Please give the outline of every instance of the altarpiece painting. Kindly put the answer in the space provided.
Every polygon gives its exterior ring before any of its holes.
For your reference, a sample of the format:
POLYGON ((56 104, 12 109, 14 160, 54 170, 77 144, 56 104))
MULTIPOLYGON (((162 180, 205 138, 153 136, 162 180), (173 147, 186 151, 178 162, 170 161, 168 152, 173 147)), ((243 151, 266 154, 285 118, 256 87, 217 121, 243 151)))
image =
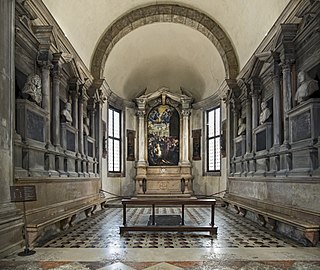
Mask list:
POLYGON ((180 125, 179 114, 175 108, 171 106, 167 105, 160 105, 151 109, 148 115, 147 121, 148 125, 148 161, 150 166, 171 166, 178 165, 179 159, 179 137, 180 125))

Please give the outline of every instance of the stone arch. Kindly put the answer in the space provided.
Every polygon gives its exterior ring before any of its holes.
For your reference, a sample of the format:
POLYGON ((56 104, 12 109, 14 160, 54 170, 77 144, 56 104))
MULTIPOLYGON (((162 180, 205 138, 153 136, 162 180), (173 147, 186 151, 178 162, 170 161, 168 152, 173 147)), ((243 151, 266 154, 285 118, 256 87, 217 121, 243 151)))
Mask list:
POLYGON ((108 56, 115 45, 119 40, 132 31, 142 26, 147 25, 152 23, 163 22, 179 23, 193 28, 205 35, 214 45, 217 49, 221 57, 224 64, 226 76, 227 79, 235 79, 239 71, 239 66, 237 56, 230 39, 220 26, 213 20, 205 14, 201 12, 191 8, 179 5, 167 4, 155 4, 133 10, 123 15, 107 28, 105 32, 100 39, 94 52, 91 63, 91 72, 95 79, 103 78, 104 69, 108 56))

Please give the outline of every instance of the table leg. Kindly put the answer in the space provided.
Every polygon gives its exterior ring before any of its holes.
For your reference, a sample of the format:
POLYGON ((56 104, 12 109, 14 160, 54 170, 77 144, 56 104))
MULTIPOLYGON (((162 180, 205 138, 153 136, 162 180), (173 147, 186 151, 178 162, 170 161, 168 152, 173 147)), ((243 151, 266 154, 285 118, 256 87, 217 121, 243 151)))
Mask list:
POLYGON ((211 225, 210 223, 211 227, 214 227, 214 209, 215 205, 213 203, 211 206, 211 225))
POLYGON ((123 204, 123 226, 126 226, 126 204, 123 204))
POLYGON ((182 204, 182 221, 181 225, 185 225, 184 222, 184 204, 182 204))
POLYGON ((155 204, 152 204, 152 225, 155 225, 155 204))

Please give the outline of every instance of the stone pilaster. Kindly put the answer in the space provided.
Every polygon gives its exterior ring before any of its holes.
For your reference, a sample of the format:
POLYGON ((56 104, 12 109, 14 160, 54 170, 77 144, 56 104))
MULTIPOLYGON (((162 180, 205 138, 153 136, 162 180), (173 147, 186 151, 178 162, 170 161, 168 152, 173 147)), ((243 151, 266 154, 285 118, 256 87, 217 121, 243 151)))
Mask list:
POLYGON ((14 95, 15 91, 15 62, 14 58, 15 52, 15 21, 15 0, 2 0, 0 3, 0 87, 0 167, 1 174, 0 185, 0 257, 1 257, 21 247, 22 241, 22 217, 17 211, 14 204, 10 202, 10 186, 14 184, 13 142, 15 111, 15 99, 14 95))
POLYGON ((96 150, 96 154, 95 152, 96 157, 95 159, 97 163, 96 168, 96 173, 100 175, 102 157, 103 145, 102 125, 102 112, 103 100, 101 97, 95 104, 96 111, 95 114, 95 130, 96 150))
POLYGON ((258 125, 259 114, 258 109, 258 96, 260 92, 260 79, 256 77, 253 78, 252 77, 250 83, 252 84, 250 85, 251 89, 251 96, 252 102, 251 100, 252 110, 252 130, 256 128, 258 125))
POLYGON ((52 62, 54 65, 52 72, 52 143, 55 147, 59 148, 60 146, 60 102, 59 95, 60 91, 61 71, 61 53, 55 53, 53 56, 53 60, 52 62))
POLYGON ((283 145, 287 148, 289 148, 289 129, 288 112, 292 107, 292 91, 291 72, 292 60, 284 60, 286 61, 282 64, 283 82, 283 113, 284 133, 284 138, 283 145))
POLYGON ((80 93, 78 101, 78 127, 79 133, 78 131, 79 145, 79 152, 83 157, 84 155, 84 138, 83 134, 84 130, 83 118, 84 114, 84 103, 86 103, 88 99, 88 96, 86 92, 88 90, 83 86, 79 87, 81 88, 79 93, 80 93))
POLYGON ((75 151, 77 154, 79 150, 78 145, 78 121, 79 118, 78 113, 78 105, 79 87, 79 79, 77 78, 74 79, 69 81, 69 93, 71 94, 72 104, 72 124, 75 129, 76 129, 75 144, 75 151))
POLYGON ((273 147, 278 149, 282 142, 282 135, 281 114, 281 89, 280 78, 281 78, 279 62, 280 60, 278 55, 274 55, 274 70, 272 76, 273 85, 274 89, 273 92, 273 123, 273 147))
MULTIPOLYGON (((232 130, 233 136, 232 141, 237 137, 238 129, 238 124, 239 110, 239 106, 235 98, 233 98, 230 100, 232 105, 231 107, 232 115, 232 130)), ((234 146, 234 151, 233 156, 236 156, 235 150, 236 151, 235 147, 234 146)))
POLYGON ((182 122, 183 125, 182 130, 182 153, 182 158, 181 165, 190 165, 189 154, 189 118, 191 111, 190 109, 183 109, 182 112, 183 117, 182 122))
POLYGON ((282 102, 281 97, 281 68, 279 64, 280 62, 279 53, 273 53, 273 71, 271 75, 273 84, 273 110, 272 114, 273 120, 273 145, 269 152, 270 153, 269 164, 269 170, 267 173, 267 175, 275 176, 276 172, 280 170, 280 158, 279 154, 280 146, 282 143, 282 128, 283 130, 282 121, 283 117, 281 107, 282 102))
POLYGON ((46 125, 45 129, 46 135, 46 144, 49 145, 51 144, 51 134, 50 130, 51 122, 51 99, 50 78, 50 71, 52 68, 52 64, 47 62, 42 62, 38 64, 41 66, 41 71, 42 91, 42 108, 48 113, 48 117, 46 121, 46 125))
POLYGON ((138 121, 138 136, 139 140, 138 157, 138 165, 142 165, 144 166, 146 165, 145 154, 145 126, 144 119, 145 121, 144 115, 145 117, 145 111, 143 110, 139 110, 137 111, 138 121))

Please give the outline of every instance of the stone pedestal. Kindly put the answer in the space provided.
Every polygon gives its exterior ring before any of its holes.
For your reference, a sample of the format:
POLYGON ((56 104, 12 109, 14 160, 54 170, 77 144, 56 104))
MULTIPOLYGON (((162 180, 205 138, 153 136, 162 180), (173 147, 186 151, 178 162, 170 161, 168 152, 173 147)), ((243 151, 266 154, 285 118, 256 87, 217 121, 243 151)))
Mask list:
POLYGON ((239 157, 244 155, 246 151, 246 137, 243 135, 239 136, 234 139, 234 157, 239 157))
POLYGON ((269 156, 268 154, 273 142, 272 131, 272 124, 271 122, 267 122, 257 127, 253 130, 254 145, 255 157, 255 171, 254 175, 261 176, 265 176, 267 172, 268 170, 269 172, 269 162, 270 164, 269 156))
POLYGON ((289 140, 291 147, 290 151, 292 156, 292 170, 290 171, 290 175, 304 175, 308 176, 313 174, 313 172, 317 170, 318 166, 318 146, 317 142, 320 134, 320 99, 310 99, 297 106, 293 109, 288 112, 289 122, 290 135, 289 140))
POLYGON ((269 151, 272 145, 273 140, 272 139, 272 124, 271 122, 267 122, 261 125, 260 125, 253 130, 254 150, 255 153, 257 153, 261 151, 269 151))
POLYGON ((192 183, 191 166, 149 166, 144 168, 139 167, 138 170, 139 174, 136 178, 136 195, 138 196, 169 197, 191 196, 193 194, 192 187, 192 183))
POLYGON ((10 203, 10 186, 14 184, 14 151, 13 142, 14 138, 15 108, 14 100, 15 90, 15 61, 14 57, 15 47, 15 5, 16 1, 10 0, 1 0, 0 17, 0 83, 1 87, 0 94, 0 114, 1 118, 0 125, 0 168, 1 172, 0 191, 0 258, 22 247, 23 240, 22 233, 23 222, 21 212, 17 211, 14 203, 10 203))
POLYGON ((47 176, 48 174, 47 170, 45 169, 47 161, 46 158, 46 151, 47 153, 46 144, 47 141, 46 136, 46 125, 47 117, 48 113, 40 107, 33 103, 27 100, 16 100, 17 114, 17 132, 21 137, 21 143, 23 144, 17 144, 16 149, 18 152, 20 145, 21 145, 22 149, 22 153, 17 153, 18 155, 14 158, 22 160, 22 168, 28 171, 28 176, 47 176))
POLYGON ((244 159, 243 158, 244 155, 246 151, 246 137, 245 135, 241 135, 235 138, 234 139, 234 158, 233 156, 234 170, 233 175, 236 176, 240 176, 244 173, 246 172, 246 164, 244 159))

